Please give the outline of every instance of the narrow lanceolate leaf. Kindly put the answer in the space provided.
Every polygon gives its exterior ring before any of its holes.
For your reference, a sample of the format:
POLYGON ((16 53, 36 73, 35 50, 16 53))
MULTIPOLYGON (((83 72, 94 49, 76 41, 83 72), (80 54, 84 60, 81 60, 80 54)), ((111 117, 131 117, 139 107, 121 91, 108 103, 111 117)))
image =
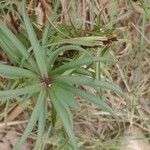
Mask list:
POLYGON ((60 53, 70 50, 84 51, 84 49, 79 46, 69 45, 65 46, 63 46, 55 50, 50 56, 48 62, 49 65, 53 65, 53 64, 60 53))
POLYGON ((36 61, 38 65, 40 72, 43 77, 48 76, 47 69, 46 65, 45 52, 41 45, 39 43, 35 33, 33 27, 27 14, 25 8, 25 3, 23 0, 23 18, 27 31, 29 39, 31 43, 31 45, 33 49, 35 55, 36 61))
POLYGON ((21 88, 10 90, 0 91, 0 101, 11 99, 15 98, 16 97, 28 94, 29 95, 35 93, 39 91, 43 88, 42 84, 38 83, 40 84, 29 85, 31 86, 26 86, 21 88))
POLYGON ((34 150, 40 150, 41 149, 42 141, 43 143, 42 139, 44 134, 45 128, 46 117, 46 113, 45 108, 46 110, 45 105, 45 103, 47 103, 46 99, 41 106, 40 111, 38 123, 38 130, 37 137, 35 145, 34 150))
POLYGON ((70 62, 64 65, 57 68, 52 71, 52 74, 60 73, 73 68, 77 68, 83 65, 87 65, 91 64, 95 62, 100 62, 98 61, 103 62, 114 62, 111 58, 99 57, 87 57, 89 58, 78 59, 70 62))
MULTIPOLYGON (((54 89, 54 91, 55 95, 59 101, 65 108, 68 114, 70 125, 71 123, 71 127, 73 130, 73 117, 70 111, 70 109, 68 103, 67 103, 63 100, 66 100, 61 98, 63 97, 59 95, 61 94, 56 91, 59 91, 60 87, 59 86, 58 87, 56 83, 54 87, 53 85, 54 89)), ((65 93, 64 92, 64 94, 65 94, 65 93)), ((69 97, 68 98, 69 100, 69 97)))
POLYGON ((25 47, 20 41, 7 27, 7 26, 0 21, 0 29, 2 33, 3 31, 3 33, 16 47, 23 56, 23 58, 24 56, 27 60, 29 56, 27 52, 25 47))
MULTIPOLYGON (((56 91, 58 91, 60 87, 56 86, 55 89, 55 91, 54 92, 59 102, 63 105, 66 110, 68 114, 69 120, 72 130, 73 130, 73 117, 70 111, 70 107, 69 107, 68 103, 64 102, 66 101, 63 101, 67 99, 63 99, 62 96, 63 95, 59 95, 61 94, 56 91)), ((69 100, 72 100, 70 99, 69 98, 68 96, 68 99, 69 100)), ((63 93, 62 92, 62 94, 63 94, 63 93)))
POLYGON ((7 28, 7 26, 0 21, 0 28, 1 32, 5 35, 7 39, 11 41, 11 43, 13 43, 17 49, 18 53, 22 54, 22 55, 25 59, 29 60, 30 65, 32 66, 34 70, 36 70, 36 66, 34 61, 29 55, 26 49, 26 48, 16 36, 7 28))
POLYGON ((15 144, 14 150, 19 150, 21 145, 22 145, 30 134, 36 124, 37 121, 41 112, 41 108, 42 110, 41 106, 43 105, 45 99, 46 91, 42 89, 38 97, 37 102, 34 108, 29 121, 27 126, 24 132, 23 133, 22 137, 20 139, 16 145, 15 144))
POLYGON ((25 78, 23 77, 28 78, 37 78, 36 74, 35 74, 31 71, 21 68, 13 66, 6 65, 2 64, 0 64, 0 76, 10 79, 14 79, 25 78))
MULTIPOLYGON (((50 31, 51 27, 51 23, 49 22, 48 22, 43 33, 42 38, 42 45, 45 45, 47 43, 50 31)), ((60 4, 60 2, 61 1, 57 0, 55 4, 55 6, 53 10, 53 16, 51 16, 50 21, 53 22, 58 16, 57 17, 57 12, 59 8, 60 4)))
POLYGON ((55 125, 57 121, 57 113, 53 104, 52 103, 51 112, 51 121, 52 127, 55 127, 55 125))
POLYGON ((87 77, 73 76, 60 76, 55 78, 58 78, 55 80, 60 80, 67 83, 74 84, 78 84, 76 83, 83 85, 88 85, 94 87, 98 87, 102 89, 110 90, 120 95, 121 96, 125 97, 125 94, 117 85, 109 83, 110 82, 102 81, 98 80, 87 77))
POLYGON ((88 76, 92 77, 92 75, 93 77, 92 72, 89 71, 85 68, 77 68, 79 69, 75 69, 73 73, 76 74, 81 75, 88 76))
POLYGON ((65 90, 62 88, 58 86, 57 89, 58 90, 55 90, 56 95, 59 95, 61 101, 70 107, 74 108, 75 109, 79 109, 79 105, 75 99, 74 98, 74 94, 66 90, 65 90))
POLYGON ((70 120, 70 115, 69 117, 68 111, 63 103, 59 100, 58 96, 56 96, 55 91, 56 90, 52 89, 50 91, 50 96, 52 100, 52 102, 56 110, 59 115, 63 125, 69 137, 71 143, 74 149, 74 150, 78 150, 78 149, 75 136, 73 130, 70 120))
MULTIPOLYGON (((64 83, 63 86, 63 88, 79 96, 83 98, 89 102, 94 104, 96 105, 105 111, 107 111, 112 115, 118 120, 118 118, 114 112, 111 108, 112 107, 110 107, 106 104, 104 100, 100 99, 100 98, 90 94, 84 91, 73 87, 64 83)), ((62 84, 59 85, 62 86, 62 84)))
POLYGON ((74 38, 64 39, 57 42, 57 44, 66 44, 66 43, 70 44, 74 44, 86 46, 92 47, 93 46, 103 46, 103 44, 104 46, 103 41, 107 41, 109 39, 107 37, 95 36, 91 36, 89 37, 82 37, 74 38))
POLYGON ((10 50, 12 49, 8 49, 10 48, 6 45, 5 44, 0 38, 0 46, 6 54, 9 59, 11 62, 19 64, 19 58, 10 50))
POLYGON ((12 59, 12 63, 13 62, 19 63, 19 57, 18 57, 16 49, 14 48, 12 42, 11 44, 10 40, 7 41, 6 39, 8 38, 5 38, 4 33, 3 35, 0 31, 0 46, 2 49, 6 54, 9 58, 11 61, 12 59))

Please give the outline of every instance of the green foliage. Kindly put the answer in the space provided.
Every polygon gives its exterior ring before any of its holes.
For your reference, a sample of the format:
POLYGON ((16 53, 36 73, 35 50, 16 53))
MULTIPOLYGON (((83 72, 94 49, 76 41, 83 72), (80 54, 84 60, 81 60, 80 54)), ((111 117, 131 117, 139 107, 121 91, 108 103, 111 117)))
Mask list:
MULTIPOLYGON (((55 47, 45 48, 43 44, 47 43, 49 29, 46 29, 43 35, 42 40, 42 45, 38 40, 35 32, 31 22, 25 10, 25 3, 22 3, 22 12, 26 30, 28 34, 28 38, 31 44, 31 47, 27 47, 8 29, 4 23, 0 22, 0 39, 1 47, 5 53, 9 56, 12 65, 5 65, 0 62, 0 76, 8 79, 14 81, 19 80, 19 84, 16 88, 8 90, 0 90, 0 101, 12 100, 18 97, 22 99, 23 95, 26 101, 30 98, 38 99, 36 103, 27 126, 22 136, 14 148, 16 150, 23 144, 38 122, 38 129, 37 138, 35 146, 35 149, 39 149, 42 145, 42 141, 46 126, 47 102, 50 98, 53 107, 52 120, 52 124, 55 125, 56 119, 56 115, 58 115, 67 134, 69 138, 69 142, 72 146, 73 149, 77 150, 78 146, 76 140, 73 130, 73 118, 69 108, 73 108, 77 110, 78 104, 74 98, 77 95, 82 98, 83 98, 89 102, 94 104, 105 111, 107 111, 111 114, 117 119, 117 117, 112 109, 108 106, 106 102, 98 97, 87 92, 74 86, 76 84, 83 85, 87 85, 92 87, 96 89, 98 88, 103 89, 110 90, 122 96, 126 96, 125 95, 120 88, 110 83, 103 81, 95 80, 92 75, 90 71, 84 70, 83 65, 89 65, 99 61, 105 63, 115 63, 112 58, 104 57, 96 57, 88 56, 70 60, 69 62, 61 62, 59 65, 55 63, 59 58, 59 53, 70 50, 85 51, 85 49, 81 48, 82 42, 77 42, 81 40, 80 37, 77 41, 72 41, 66 45, 60 45, 55 47), (29 49, 30 49, 34 52, 31 56, 29 49)), ((99 40, 100 37, 93 37, 83 39, 88 44, 95 42, 95 40, 99 40)))

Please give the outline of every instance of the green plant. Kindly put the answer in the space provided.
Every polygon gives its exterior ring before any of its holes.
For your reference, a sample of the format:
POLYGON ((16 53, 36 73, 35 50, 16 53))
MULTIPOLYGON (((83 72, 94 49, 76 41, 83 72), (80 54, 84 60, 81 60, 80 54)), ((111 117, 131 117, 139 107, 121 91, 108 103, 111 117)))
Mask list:
MULTIPOLYGON (((1 21, 0 24, 0 41, 1 47, 8 57, 10 61, 10 65, 6 64, 0 63, 0 76, 19 83, 15 89, 7 90, 0 90, 0 101, 3 102, 16 99, 20 102, 26 102, 26 100, 32 99, 37 100, 27 126, 22 136, 14 148, 16 150, 23 144, 37 123, 38 121, 38 130, 36 143, 34 149, 39 149, 41 145, 42 138, 44 134, 46 121, 47 107, 47 100, 50 99, 52 103, 53 110, 57 113, 60 118, 64 128, 70 140, 69 140, 74 150, 78 149, 75 136, 73 130, 73 122, 70 110, 70 108, 78 108, 78 104, 74 98, 75 94, 82 98, 90 102, 95 104, 102 109, 109 112, 117 119, 117 117, 111 108, 100 98, 74 86, 76 84, 84 85, 88 85, 95 88, 95 89, 99 88, 113 91, 118 94, 124 96, 124 94, 119 87, 107 82, 103 81, 95 80, 92 74, 81 66, 88 65, 99 61, 106 62, 115 63, 113 59, 106 57, 95 57, 83 55, 76 59, 73 59, 68 62, 63 62, 59 64, 55 63, 60 53, 65 51, 72 50, 82 51, 86 53, 85 50, 78 45, 69 44, 67 45, 61 45, 57 48, 45 48, 44 45, 48 38, 48 26, 45 31, 42 38, 42 43, 37 38, 32 25, 28 16, 25 9, 25 2, 22 6, 23 12, 23 19, 31 46, 27 48, 1 21), (80 69, 80 74, 76 71, 80 69)), ((56 114, 52 112, 52 124, 55 126, 56 114)), ((92 38, 89 39, 92 41, 92 38)))

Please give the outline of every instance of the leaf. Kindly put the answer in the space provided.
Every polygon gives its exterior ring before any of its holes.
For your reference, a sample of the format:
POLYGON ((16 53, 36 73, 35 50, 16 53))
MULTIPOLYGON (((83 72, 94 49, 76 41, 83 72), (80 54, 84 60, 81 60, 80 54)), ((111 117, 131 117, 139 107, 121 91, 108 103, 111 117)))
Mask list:
POLYGON ((59 95, 61 101, 71 107, 75 109, 79 109, 79 105, 75 99, 74 100, 74 95, 70 92, 66 90, 65 90, 62 88, 57 86, 57 90, 55 90, 56 95, 59 95))
POLYGON ((6 65, 2 64, 0 64, 0 76, 11 79, 17 79, 25 77, 26 78, 37 78, 37 75, 33 73, 33 72, 26 69, 21 68, 13 66, 6 65))
POLYGON ((38 130, 37 137, 34 149, 35 150, 41 149, 41 145, 43 141, 42 142, 43 138, 42 140, 44 133, 45 129, 46 117, 46 109, 45 105, 46 107, 45 103, 47 103, 46 99, 42 105, 41 105, 39 118, 38 123, 38 130))
POLYGON ((65 105, 59 100, 58 96, 56 96, 55 91, 53 88, 51 88, 49 93, 53 104, 56 110, 59 115, 65 129, 70 139, 70 141, 74 149, 74 150, 78 150, 75 136, 73 130, 70 120, 70 117, 67 110, 66 109, 65 105))
POLYGON ((87 57, 89 58, 84 58, 75 60, 63 65, 64 66, 61 66, 53 70, 52 70, 51 74, 57 74, 73 68, 77 68, 83 65, 87 65, 92 64, 92 63, 101 61, 102 62, 114 62, 111 58, 103 57, 87 57))
POLYGON ((118 118, 114 112, 111 108, 111 107, 108 106, 104 101, 105 100, 100 99, 100 98, 90 94, 84 91, 73 87, 64 83, 63 85, 61 84, 58 85, 62 87, 62 85, 64 89, 73 93, 83 98, 89 102, 94 104, 96 105, 105 111, 107 111, 111 114, 114 115, 112 116, 118 120, 118 118))
POLYGON ((98 87, 102 89, 110 90, 116 93, 121 96, 125 97, 126 96, 124 92, 117 86, 114 84, 108 83, 110 82, 102 81, 98 80, 90 78, 91 77, 87 77, 83 76, 85 77, 77 76, 60 76, 55 78, 57 79, 55 80, 60 80, 67 83, 74 84, 78 84, 76 83, 83 85, 87 85, 95 87, 98 87))
MULTIPOLYGON (((42 37, 42 45, 45 45, 47 43, 49 34, 51 28, 51 24, 52 23, 48 22, 44 30, 42 37)), ((59 8, 60 4, 60 0, 57 0, 55 4, 55 6, 53 10, 53 16, 50 17, 50 21, 53 22, 54 22, 54 21, 58 16, 57 15, 57 11, 59 8)))
POLYGON ((56 116, 57 118, 57 113, 54 106, 53 105, 52 103, 51 114, 51 119, 52 125, 54 128, 57 120, 56 116))
POLYGON ((64 51, 72 50, 85 51, 84 49, 78 46, 70 45, 66 45, 68 46, 63 46, 55 50, 50 56, 48 62, 48 64, 53 65, 56 59, 61 52, 66 52, 64 51))
MULTIPOLYGON (((68 103, 66 103, 66 101, 63 101, 64 99, 62 99, 62 96, 60 96, 60 93, 56 91, 59 91, 60 87, 56 83, 55 86, 53 86, 55 90, 54 92, 59 101, 60 101, 60 103, 62 103, 66 110, 68 114, 71 126, 71 124, 72 128, 73 129, 73 117, 70 111, 70 109, 68 103)), ((69 96, 70 96, 71 93, 69 95, 66 95, 66 98, 68 96, 68 99, 70 98, 69 96)), ((73 99, 73 102, 75 102, 75 100, 73 99)), ((71 96, 73 96, 73 94, 71 96)), ((65 93, 64 94, 65 94, 65 93)), ((71 97, 72 98, 72 97, 71 97)))
POLYGON ((25 8, 25 3, 24 0, 22 4, 23 12, 23 18, 27 31, 29 39, 31 43, 31 45, 33 49, 35 55, 36 61, 38 65, 40 72, 42 76, 42 77, 46 77, 48 76, 46 64, 45 54, 45 50, 43 49, 39 43, 35 33, 33 27, 27 14, 25 8))
POLYGON ((108 39, 107 37, 95 36, 92 36, 88 37, 84 37, 72 38, 59 40, 58 42, 50 44, 50 45, 47 45, 47 47, 51 46, 51 45, 55 45, 68 44, 73 44, 85 46, 91 47, 96 46, 102 46, 104 45, 103 41, 107 41, 108 39))
POLYGON ((0 20, 0 30, 8 39, 9 40, 14 44, 17 49, 18 53, 21 53, 24 58, 28 60, 30 64, 33 68, 35 71, 36 69, 36 65, 34 61, 29 55, 26 49, 26 48, 16 36, 8 29, 6 25, 4 25, 0 20))
POLYGON ((25 47, 15 35, 8 29, 6 25, 4 25, 0 20, 0 31, 12 42, 23 56, 24 57, 27 59, 29 56, 27 52, 25 47))
POLYGON ((0 40, 0 46, 6 54, 9 59, 11 62, 19 64, 19 60, 17 56, 15 55, 14 54, 12 51, 10 52, 9 50, 12 50, 6 45, 5 44, 2 40, 1 42, 1 38, 0 40))
POLYGON ((13 46, 14 45, 10 42, 11 41, 6 38, 5 39, 5 35, 3 35, 0 31, 0 46, 7 55, 11 61, 12 60, 14 62, 18 63, 19 65, 19 56, 18 58, 17 52, 13 46))
POLYGON ((85 68, 86 69, 82 68, 80 68, 75 70, 74 69, 73 74, 77 74, 80 75, 78 74, 86 76, 91 76, 92 77, 93 76, 92 73, 85 68))
POLYGON ((26 86, 21 88, 10 90, 0 91, 0 101, 2 101, 15 98, 16 97, 28 94, 32 94, 37 92, 41 90, 43 86, 42 85, 40 82, 39 84, 29 85, 31 86, 26 86))
POLYGON ((76 102, 74 98, 73 99, 73 94, 68 92, 68 93, 70 95, 66 95, 66 97, 62 97, 63 94, 67 94, 67 93, 61 93, 62 92, 58 90, 62 89, 60 88, 56 83, 54 89, 56 90, 54 92, 56 96, 60 102, 61 103, 62 103, 66 110, 68 114, 70 123, 73 130, 73 117, 70 111, 70 110, 69 106, 73 107, 77 109, 77 106, 79 106, 76 102), (60 96, 60 93, 62 94, 60 96), (66 98, 68 99, 64 99, 65 98, 66 98), (67 97, 68 96, 68 98, 67 97))
POLYGON ((14 150, 16 150, 20 149, 20 147, 25 141, 30 134, 34 127, 35 126, 40 114, 41 114, 42 107, 41 107, 43 104, 45 99, 46 93, 47 92, 43 89, 42 89, 39 94, 38 97, 37 102, 34 108, 29 121, 27 126, 24 132, 23 133, 23 134, 20 139, 17 143, 14 148, 14 150))

